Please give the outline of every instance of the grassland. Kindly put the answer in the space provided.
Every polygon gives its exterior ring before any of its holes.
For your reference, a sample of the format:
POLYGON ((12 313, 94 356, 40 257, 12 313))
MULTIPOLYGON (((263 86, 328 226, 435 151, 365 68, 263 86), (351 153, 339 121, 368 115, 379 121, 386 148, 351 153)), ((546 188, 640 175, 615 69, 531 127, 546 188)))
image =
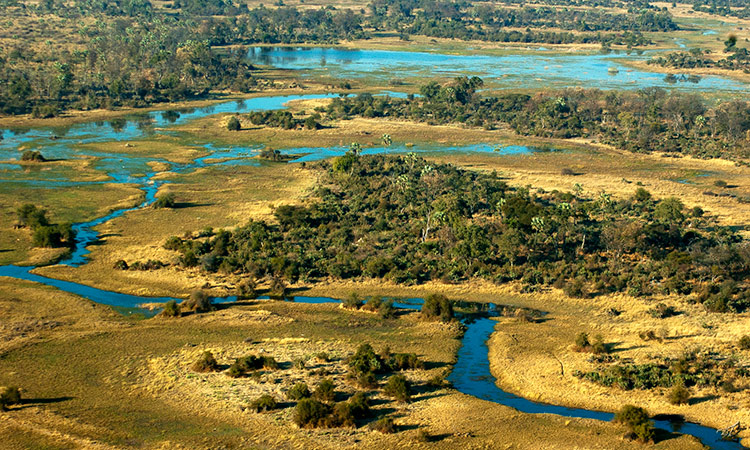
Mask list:
MULTIPOLYGON (((580 439, 585 439, 589 448, 639 448, 639 444, 620 439, 620 426, 587 420, 568 420, 554 416, 532 416, 444 389, 418 394, 410 405, 386 404, 377 408, 395 418, 400 431, 388 436, 362 428, 325 431, 300 430, 289 424, 289 408, 272 414, 253 414, 240 409, 258 389, 278 389, 250 379, 233 380, 221 374, 205 375, 187 373, 184 368, 194 354, 207 348, 216 352, 221 363, 239 353, 262 351, 274 354, 282 364, 282 372, 305 378, 304 372, 287 369, 290 357, 317 349, 330 350, 334 361, 350 353, 361 341, 371 342, 377 349, 389 344, 394 351, 414 351, 430 363, 431 370, 443 371, 452 362, 459 343, 454 327, 422 322, 415 313, 384 321, 371 314, 344 311, 333 305, 309 305, 262 301, 232 305, 215 312, 176 319, 128 320, 79 298, 25 282, 6 280, 0 289, 0 304, 6 317, 19 326, 40 317, 60 322, 4 349, 0 363, 0 383, 23 386, 26 403, 4 414, 0 434, 9 449, 41 444, 50 448, 178 448, 256 448, 390 448, 401 447, 428 448, 417 440, 417 431, 424 428, 434 439, 429 448, 483 447, 503 445, 519 448, 576 448, 580 439)), ((656 448, 699 448, 693 439, 683 437, 661 442, 656 448)), ((342 294, 352 286, 328 286, 308 291, 312 296, 324 292, 342 294)), ((362 292, 370 292, 377 287, 363 287, 362 292)), ((7 328, 2 330, 4 339, 9 335, 7 328)))

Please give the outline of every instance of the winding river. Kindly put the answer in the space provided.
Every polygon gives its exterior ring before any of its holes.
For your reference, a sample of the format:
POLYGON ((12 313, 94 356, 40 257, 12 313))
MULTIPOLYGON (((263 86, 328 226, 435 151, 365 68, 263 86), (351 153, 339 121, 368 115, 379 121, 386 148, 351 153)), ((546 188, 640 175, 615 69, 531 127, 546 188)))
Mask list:
MULTIPOLYGON (((41 189, 92 183, 118 183, 138 186, 146 194, 143 203, 135 207, 117 210, 94 220, 73 225, 77 233, 76 246, 70 256, 59 264, 77 266, 87 263, 87 246, 97 240, 96 226, 134 210, 148 206, 154 201, 157 190, 165 181, 154 181, 155 172, 148 164, 153 158, 140 157, 80 149, 80 143, 132 140, 159 133, 170 134, 169 126, 212 114, 227 112, 247 112, 253 110, 279 109, 289 100, 319 98, 323 96, 262 97, 181 112, 158 112, 146 114, 125 123, 85 123, 65 129, 32 129, 21 132, 2 131, 4 139, 0 142, 0 159, 7 160, 18 157, 18 146, 42 149, 47 158, 78 158, 85 156, 96 158, 95 167, 108 175, 109 181, 80 181, 65 179, 57 174, 38 173, 29 178, 20 165, 6 164, 0 175, 1 182, 29 184, 41 189)), ((489 368, 487 341, 497 323, 492 317, 497 314, 492 304, 485 314, 467 321, 467 327, 457 360, 449 379, 458 391, 486 400, 509 406, 526 413, 537 414, 541 413, 608 421, 614 416, 610 413, 570 408, 534 402, 513 395, 498 388, 489 368)), ((132 311, 144 303, 169 301, 166 297, 156 298, 135 296, 99 289, 82 284, 50 278, 33 273, 33 267, 0 266, 0 275, 45 284, 121 310, 132 311)), ((170 165, 170 171, 182 173, 213 165, 258 164, 257 159, 249 159, 260 151, 260 147, 218 147, 207 143, 204 147, 208 154, 187 164, 156 160, 170 165)), ((394 146, 389 152, 421 151, 426 152, 444 151, 517 153, 535 151, 524 146, 508 146, 500 148, 488 144, 462 147, 418 146, 409 148, 394 146)), ((743 449, 739 443, 720 440, 716 430, 693 423, 681 423, 678 431, 698 437, 704 444, 717 449, 743 449)), ((346 148, 299 148, 286 151, 290 154, 299 154, 299 161, 320 159, 342 154, 346 148)), ((292 301, 308 303, 329 303, 340 301, 331 298, 296 297, 292 301)), ((411 309, 420 309, 421 299, 399 300, 394 306, 411 309)), ((674 429, 679 425, 664 421, 654 421, 659 428, 674 429)), ((236 297, 214 299, 218 302, 234 302, 236 297)), ((366 152, 382 152, 387 149, 375 148, 366 152)))

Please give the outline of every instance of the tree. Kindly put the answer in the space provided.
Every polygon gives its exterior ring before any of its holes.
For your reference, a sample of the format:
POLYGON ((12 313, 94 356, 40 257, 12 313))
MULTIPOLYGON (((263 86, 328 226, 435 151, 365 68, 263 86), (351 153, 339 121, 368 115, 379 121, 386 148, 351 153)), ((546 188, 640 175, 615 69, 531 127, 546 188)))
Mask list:
POLYGON ((7 407, 17 404, 21 402, 21 396, 20 391, 17 387, 9 386, 0 386, 0 411, 4 411, 7 410, 7 407))
POLYGON ((644 408, 638 407, 631 405, 624 405, 619 412, 615 414, 613 421, 616 423, 621 423, 627 425, 636 438, 644 442, 652 441, 655 433, 647 412, 644 408))
POLYGON ((173 208, 176 206, 175 197, 173 193, 167 193, 162 195, 158 196, 153 204, 153 208, 159 209, 162 208, 173 208))
POLYGON ((241 123, 237 117, 233 116, 229 118, 229 119, 226 126, 228 131, 237 131, 241 130, 241 123))
POLYGON ((675 197, 668 197, 659 202, 654 211, 654 218, 660 221, 668 223, 678 223, 684 220, 683 210, 684 206, 682 202, 675 197))
POLYGON ((407 402, 410 400, 411 390, 410 384, 406 378, 400 374, 390 376, 384 387, 384 391, 385 395, 392 397, 401 402, 407 402))
POLYGON ((443 294, 431 294, 425 298, 421 311, 422 316, 431 320, 439 319, 443 322, 448 322, 454 318, 454 311, 451 303, 443 294))

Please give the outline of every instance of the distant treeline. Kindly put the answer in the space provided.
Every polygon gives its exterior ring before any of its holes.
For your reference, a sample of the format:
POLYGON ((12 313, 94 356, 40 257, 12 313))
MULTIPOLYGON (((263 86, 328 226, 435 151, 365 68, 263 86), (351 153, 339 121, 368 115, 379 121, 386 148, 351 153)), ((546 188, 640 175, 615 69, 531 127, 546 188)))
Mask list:
POLYGON ((433 82, 421 87, 421 96, 410 96, 404 99, 377 97, 368 94, 334 99, 330 105, 317 111, 329 120, 346 119, 354 116, 404 118, 435 124, 459 123, 491 129, 500 126, 509 126, 519 134, 557 138, 589 137, 628 150, 638 152, 662 151, 693 155, 700 157, 723 157, 737 159, 750 158, 750 104, 742 100, 726 101, 712 106, 700 95, 671 92, 658 88, 647 88, 634 91, 608 91, 575 88, 531 94, 509 93, 483 97, 475 92, 483 83, 482 79, 462 77, 443 85, 433 82))
POLYGON ((325 171, 308 206, 283 206, 275 209, 276 224, 253 220, 237 230, 169 238, 164 247, 180 253, 175 263, 185 267, 198 267, 205 271, 242 274, 256 280, 272 278, 274 284, 325 279, 375 278, 403 284, 420 284, 434 279, 453 284, 479 278, 498 283, 519 280, 527 291, 551 285, 563 289, 568 295, 581 297, 623 291, 634 296, 671 293, 685 294, 711 311, 742 311, 750 308, 750 246, 734 232, 703 218, 700 207, 688 211, 676 197, 656 201, 642 187, 629 199, 617 200, 604 193, 533 192, 510 188, 495 174, 466 171, 450 165, 431 163, 413 154, 401 156, 361 156, 353 151, 331 162, 318 163, 325 171))
POLYGON ((715 60, 707 56, 711 51, 693 48, 686 52, 675 52, 669 53, 664 56, 657 56, 648 61, 648 63, 671 68, 719 68, 729 70, 741 70, 746 73, 750 73, 750 53, 747 48, 736 46, 737 41, 736 37, 730 36, 726 43, 725 52, 730 54, 727 57, 715 60))

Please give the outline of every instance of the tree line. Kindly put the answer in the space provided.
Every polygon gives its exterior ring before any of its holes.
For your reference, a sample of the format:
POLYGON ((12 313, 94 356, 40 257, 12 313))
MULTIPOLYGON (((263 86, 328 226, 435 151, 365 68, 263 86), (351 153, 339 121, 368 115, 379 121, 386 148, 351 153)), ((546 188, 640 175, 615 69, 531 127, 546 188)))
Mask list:
POLYGON ((700 208, 689 210, 675 197, 656 201, 642 188, 629 199, 616 200, 605 193, 536 192, 508 187, 496 174, 471 172, 450 165, 431 163, 413 154, 390 157, 382 155, 362 156, 352 151, 336 160, 317 163, 324 172, 309 206, 283 206, 276 209, 274 222, 252 220, 237 230, 169 238, 164 247, 179 252, 174 264, 209 272, 238 273, 255 280, 268 279, 288 282, 361 278, 385 279, 402 284, 420 284, 434 279, 456 284, 479 277, 499 284, 517 280, 529 291, 551 286, 562 288, 568 295, 582 297, 620 291, 634 296, 679 293, 713 311, 742 311, 750 308, 750 246, 731 229, 720 227, 703 217, 700 208))
POLYGON ((750 104, 743 100, 732 100, 711 104, 701 96, 652 87, 631 91, 604 91, 596 89, 571 88, 555 91, 543 91, 533 94, 512 92, 486 96, 479 95, 477 91, 484 83, 479 77, 459 77, 453 81, 442 84, 431 82, 420 87, 420 96, 412 95, 404 99, 374 96, 367 94, 335 99, 326 107, 316 110, 330 120, 347 119, 356 116, 402 118, 434 124, 459 123, 491 129, 502 126, 510 127, 519 134, 553 138, 568 138, 581 137, 596 138, 607 144, 636 152, 661 151, 705 157, 723 157, 731 159, 745 159, 750 157, 750 104))

